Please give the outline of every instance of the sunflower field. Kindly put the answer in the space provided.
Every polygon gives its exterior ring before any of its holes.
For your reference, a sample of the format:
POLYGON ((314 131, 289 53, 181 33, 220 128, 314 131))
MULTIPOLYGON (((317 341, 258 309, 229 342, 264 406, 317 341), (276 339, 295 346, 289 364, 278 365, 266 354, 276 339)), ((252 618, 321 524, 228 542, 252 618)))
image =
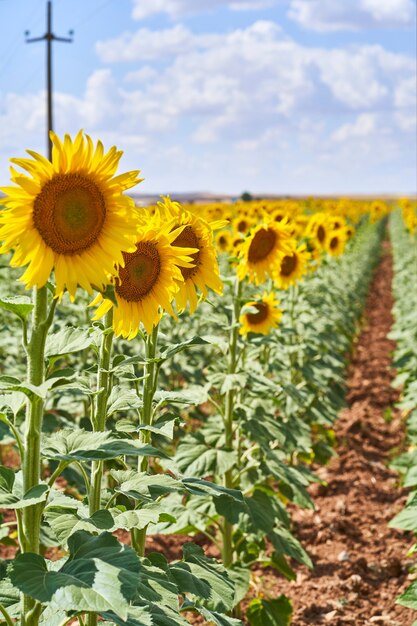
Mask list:
MULTIPOLYGON (((0 215, 1 271, 0 479, 1 543, 9 553, 1 564, 0 601, 1 624, 27 626, 185 626, 189 624, 285 626, 292 622, 292 602, 283 594, 267 596, 257 572, 268 567, 280 579, 295 580, 297 563, 312 569, 313 561, 293 529, 293 511, 315 508, 308 486, 322 481, 315 471, 334 455, 334 424, 344 403, 346 370, 389 219, 395 262, 395 384, 404 389, 400 406, 408 414, 410 449, 395 461, 412 490, 407 506, 391 524, 416 532, 417 335, 410 317, 410 298, 416 296, 416 205, 405 199, 400 209, 378 200, 274 200, 183 206, 166 196, 155 206, 137 207, 127 193, 141 181, 138 171, 116 174, 122 152, 113 147, 108 151, 81 132, 74 138, 52 136, 52 162, 29 149, 27 158, 12 158, 12 185, 5 188, 0 215)), ((417 609, 416 582, 399 601, 417 609)))

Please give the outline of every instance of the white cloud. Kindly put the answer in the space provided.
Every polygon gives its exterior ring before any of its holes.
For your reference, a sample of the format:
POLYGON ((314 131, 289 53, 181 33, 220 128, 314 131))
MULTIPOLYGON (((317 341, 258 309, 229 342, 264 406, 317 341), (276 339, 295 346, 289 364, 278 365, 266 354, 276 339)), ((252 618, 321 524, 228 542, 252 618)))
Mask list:
MULTIPOLYGON (((354 137, 365 138, 372 134, 374 134, 377 127, 377 118, 376 114, 370 113, 366 113, 359 115, 353 123, 348 123, 341 126, 332 134, 331 139, 338 142, 343 142, 351 140, 354 137)), ((379 132, 381 132, 380 128, 379 132)))
POLYGON ((212 12, 219 8, 224 7, 233 10, 257 10, 270 7, 278 4, 280 0, 133 0, 133 8, 132 17, 137 20, 141 20, 155 14, 164 13, 175 19, 187 15, 208 12, 212 12))
POLYGON ((406 26, 412 26, 415 22, 415 15, 416 9, 415 0, 290 0, 288 16, 306 29, 321 32, 327 32, 345 30, 358 30, 377 27, 388 28, 394 28, 406 26))
POLYGON ((196 43, 196 38, 193 33, 182 25, 176 25, 174 27, 162 30, 154 31, 144 28, 140 29, 134 33, 124 33, 120 36, 114 39, 105 41, 100 41, 96 43, 96 51, 103 62, 110 63, 117 61, 150 60, 165 57, 172 57, 178 54, 182 54, 194 48, 196 43))
MULTIPOLYGON (((129 62, 129 71, 117 79, 108 67, 92 72, 83 95, 77 98, 63 93, 56 94, 56 120, 60 122, 57 130, 75 132, 82 126, 90 133, 125 149, 128 168, 142 168, 149 190, 171 191, 194 188, 238 191, 245 187, 267 191, 299 191, 330 191, 327 172, 332 168, 332 182, 340 187, 348 173, 352 170, 362 186, 376 179, 381 162, 391 162, 393 171, 405 171, 398 162, 413 162, 413 143, 409 138, 415 120, 413 104, 415 100, 415 64, 413 58, 389 52, 379 45, 368 45, 331 49, 305 46, 285 36, 275 22, 259 21, 248 27, 223 34, 196 34, 183 26, 157 31, 141 28, 138 33, 126 34, 110 42, 100 42, 99 53, 106 62, 129 62), (149 55, 144 64, 144 47, 149 55), (165 63, 152 63, 163 58, 165 63), (335 172, 336 163, 342 173, 335 172)), ((17 153, 13 147, 21 144, 43 150, 44 94, 9 95, 0 102, 0 157, 17 153)))

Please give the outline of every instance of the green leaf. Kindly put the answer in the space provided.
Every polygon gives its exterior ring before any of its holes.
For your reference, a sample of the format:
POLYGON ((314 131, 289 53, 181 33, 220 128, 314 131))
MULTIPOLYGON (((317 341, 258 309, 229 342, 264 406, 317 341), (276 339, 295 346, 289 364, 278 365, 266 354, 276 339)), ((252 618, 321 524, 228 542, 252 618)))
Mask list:
POLYGON ((286 579, 291 581, 296 579, 296 574, 292 568, 291 568, 286 559, 283 555, 276 552, 274 552, 271 557, 271 561, 266 565, 270 565, 276 569, 285 576, 286 579))
POLYGON ((107 408, 107 417, 109 417, 116 412, 121 411, 136 410, 142 407, 142 400, 138 396, 135 390, 131 389, 122 388, 118 386, 114 386, 108 399, 107 408))
POLYGON ((181 593, 185 594, 189 593, 204 600, 204 605, 215 610, 231 610, 234 605, 234 595, 235 593, 233 581, 229 578, 228 573, 221 564, 210 558, 206 557, 202 549, 194 543, 190 542, 183 545, 184 560, 170 565, 170 572, 181 593))
POLYGON ((236 454, 233 450, 224 449, 222 438, 218 442, 218 447, 213 446, 213 441, 208 441, 204 432, 200 430, 183 438, 178 446, 175 457, 175 462, 180 470, 185 476, 196 477, 201 477, 209 475, 223 475, 235 465, 237 459, 236 454))
POLYGON ((18 590, 13 585, 7 575, 7 569, 8 561, 0 561, 0 603, 6 608, 10 614, 17 617, 20 609, 20 595, 18 590))
POLYGON ((52 609, 58 609, 66 611, 89 611, 100 612, 112 610, 122 619, 127 619, 129 604, 136 592, 140 565, 138 558, 132 548, 122 545, 110 533, 103 533, 96 538, 83 531, 79 531, 69 539, 69 558, 61 568, 55 571, 48 571, 46 561, 40 555, 29 553, 19 554, 11 564, 10 573, 11 581, 19 590, 42 603, 48 603, 52 609))
POLYGON ((160 357, 164 359, 170 358, 176 354, 196 345, 208 345, 209 342, 201 337, 195 336, 190 339, 186 341, 176 344, 161 348, 160 353, 160 357))
POLYGON ((7 407, 11 410, 15 417, 19 411, 26 403, 26 394, 19 392, 13 392, 8 394, 0 395, 0 408, 7 407))
POLYGON ((45 501, 49 491, 49 485, 42 483, 33 487, 25 493, 23 491, 23 481, 22 472, 15 473, 14 471, 6 467, 0 466, 0 508, 7 509, 21 509, 45 501))
POLYGON ((88 348, 92 345, 99 334, 98 329, 92 328, 83 329, 83 328, 70 327, 69 326, 61 329, 57 332, 48 335, 45 348, 45 356, 49 358, 50 357, 62 356, 67 354, 81 351, 88 348))
POLYGON ((245 599, 249 588, 251 575, 250 569, 246 566, 242 566, 237 563, 235 563, 232 567, 227 570, 229 577, 232 581, 234 585, 235 589, 235 593, 233 605, 235 606, 245 599))
POLYGON ((417 610, 417 581, 415 581, 407 588, 405 592, 398 597, 397 603, 412 609, 417 610))
POLYGON ((161 496, 182 489, 182 482, 166 474, 161 474, 149 475, 145 473, 139 473, 133 470, 125 471, 111 470, 111 476, 118 482, 118 486, 115 487, 115 491, 123 494, 138 501, 150 501, 155 500, 161 496))
POLYGON ((304 564, 311 569, 314 567, 311 560, 299 541, 292 535, 288 529, 280 527, 275 527, 273 531, 268 533, 268 537, 271 541, 275 550, 276 550, 278 554, 285 554, 304 564))
POLYGON ((32 310, 34 305, 32 303, 30 298, 26 296, 16 296, 12 297, 6 297, 0 299, 0 308, 4 309, 13 313, 19 317, 23 322, 29 316, 32 310))
POLYGON ((271 600, 256 598, 251 601, 247 610, 247 617, 251 626, 289 626, 291 622, 292 610, 292 605, 290 600, 286 596, 282 595, 279 598, 271 600))
MULTIPOLYGON (((105 530, 112 532, 121 529, 129 531, 133 529, 143 529, 151 523, 158 523, 165 512, 161 504, 152 502, 139 509, 127 510, 123 507, 114 507, 110 509, 96 511, 90 518, 88 507, 77 501, 68 503, 68 499, 61 501, 59 497, 54 501, 47 505, 44 511, 45 518, 61 543, 65 544, 70 536, 80 530, 84 530, 90 533, 96 533, 105 530)), ((176 521, 172 517, 170 521, 176 521)))
POLYGON ((189 388, 178 391, 168 391, 158 390, 155 394, 155 400, 158 404, 159 407, 167 404, 199 405, 207 401, 208 397, 208 389, 205 387, 196 386, 196 387, 189 388))
POLYGON ((223 395, 232 390, 239 390, 245 387, 247 383, 247 375, 244 373, 235 373, 233 374, 226 374, 224 377, 220 392, 223 395))
POLYGON ((396 528, 404 530, 415 531, 417 530, 417 506, 407 506, 390 521, 388 525, 392 528, 396 528))
POLYGON ((117 439, 109 432, 89 432, 81 429, 74 431, 68 429, 64 429, 56 433, 45 439, 42 446, 42 455, 46 458, 57 460, 66 460, 71 461, 78 460, 82 461, 89 460, 107 460, 114 459, 122 455, 167 457, 164 453, 150 445, 141 443, 137 440, 125 439, 117 439))
MULTIPOLYGON (((203 606, 197 604, 193 605, 188 605, 188 606, 198 612, 207 622, 216 626, 243 626, 243 622, 240 620, 219 613, 215 611, 212 611, 203 606)), ((184 602, 184 608, 187 606, 184 602)))

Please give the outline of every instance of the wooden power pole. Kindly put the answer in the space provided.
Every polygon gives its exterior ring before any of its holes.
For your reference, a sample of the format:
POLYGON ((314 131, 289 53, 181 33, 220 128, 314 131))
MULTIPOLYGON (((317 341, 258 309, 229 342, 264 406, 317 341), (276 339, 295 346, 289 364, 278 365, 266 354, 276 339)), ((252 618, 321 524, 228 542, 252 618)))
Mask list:
POLYGON ((50 140, 49 133, 53 128, 53 92, 52 69, 52 42, 56 41, 72 43, 73 39, 72 40, 73 31, 69 31, 70 38, 57 37, 52 31, 52 4, 51 0, 47 0, 47 31, 43 36, 34 38, 28 38, 29 31, 25 31, 26 39, 26 43, 32 43, 42 41, 46 41, 47 45, 46 67, 47 81, 47 142, 48 154, 50 161, 52 158, 52 144, 50 140))

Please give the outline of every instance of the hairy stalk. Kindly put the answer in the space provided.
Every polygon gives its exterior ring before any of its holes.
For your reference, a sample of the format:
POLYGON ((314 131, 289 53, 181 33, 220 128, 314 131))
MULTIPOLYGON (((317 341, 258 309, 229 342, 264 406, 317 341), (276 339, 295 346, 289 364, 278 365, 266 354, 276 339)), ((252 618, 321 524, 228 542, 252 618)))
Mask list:
MULTIPOLYGON (((48 296, 46 287, 38 288, 33 289, 33 301, 32 326, 30 339, 28 341, 25 333, 25 344, 28 371, 27 376, 28 381, 31 385, 40 386, 45 380, 45 346, 48 330, 51 324, 56 303, 52 304, 48 315, 48 296)), ((24 493, 40 483, 41 475, 40 442, 44 409, 44 401, 40 397, 33 394, 28 401, 24 440, 22 465, 24 493)), ((22 552, 28 552, 39 553, 40 545, 40 531, 42 511, 42 504, 36 504, 23 509, 21 522, 19 526, 19 541, 22 552)), ((37 626, 39 615, 35 609, 36 601, 27 596, 23 596, 22 617, 21 622, 23 626, 37 626)))
MULTIPOLYGON (((101 344, 99 356, 97 378, 97 389, 99 392, 96 396, 92 418, 93 432, 103 432, 106 428, 107 406, 108 397, 110 392, 110 368, 112 345, 114 334, 112 327, 113 317, 113 309, 110 309, 105 316, 104 329, 101 344)), ((100 509, 101 499, 101 491, 103 472, 103 461, 93 461, 91 465, 91 483, 89 495, 89 512, 91 516, 100 509)), ((88 626, 97 626, 97 615, 91 612, 88 616, 88 626)))
MULTIPOLYGON (((144 375, 142 393, 143 404, 140 416, 140 425, 147 426, 152 424, 153 418, 153 400, 156 390, 159 371, 158 365, 155 361, 159 325, 154 326, 151 334, 146 337, 145 344, 145 356, 144 375)), ((132 534, 132 544, 134 548, 139 556, 144 556, 147 527, 140 529, 133 529, 132 534)), ((147 472, 149 459, 145 456, 138 459, 138 472, 147 472)), ((140 439, 142 443, 150 443, 151 439, 151 434, 148 430, 140 429, 140 439)))
MULTIPOLYGON (((241 298, 241 285, 240 281, 236 280, 233 296, 233 305, 231 325, 229 340, 229 347, 228 374, 235 374, 238 361, 237 349, 239 326, 238 324, 241 307, 240 296, 241 298)), ((233 425, 235 395, 236 389, 230 389, 226 392, 225 399, 225 411, 224 415, 225 435, 225 446, 227 450, 233 449, 233 442, 234 438, 233 425)), ((223 535, 222 558, 224 566, 229 569, 233 562, 233 525, 224 517, 223 524, 223 535)), ((228 488, 233 488, 233 471, 231 469, 224 473, 224 486, 228 488)))

